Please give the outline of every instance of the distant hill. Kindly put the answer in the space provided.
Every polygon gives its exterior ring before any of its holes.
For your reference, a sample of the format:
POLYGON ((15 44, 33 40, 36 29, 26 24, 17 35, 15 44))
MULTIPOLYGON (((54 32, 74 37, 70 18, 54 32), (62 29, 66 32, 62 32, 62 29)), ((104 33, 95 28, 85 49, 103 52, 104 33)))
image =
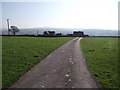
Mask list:
POLYGON ((82 30, 85 31, 83 32, 91 36, 118 36, 118 30, 109 30, 95 29, 86 29, 82 30))
MULTIPOLYGON (((74 30, 75 31, 82 31, 86 34, 90 36, 118 36, 118 30, 110 30, 96 29, 82 29, 76 28, 78 29, 74 28, 69 28, 71 29, 67 28, 29 28, 25 29, 20 29, 20 32, 16 33, 18 35, 26 35, 24 34, 29 35, 37 35, 37 29, 39 34, 43 34, 44 31, 50 31, 48 30, 53 31, 55 31, 57 33, 62 32, 60 33, 67 34, 72 34, 74 30)), ((7 29, 2 29, 2 33, 3 35, 7 35, 8 33, 7 29)))

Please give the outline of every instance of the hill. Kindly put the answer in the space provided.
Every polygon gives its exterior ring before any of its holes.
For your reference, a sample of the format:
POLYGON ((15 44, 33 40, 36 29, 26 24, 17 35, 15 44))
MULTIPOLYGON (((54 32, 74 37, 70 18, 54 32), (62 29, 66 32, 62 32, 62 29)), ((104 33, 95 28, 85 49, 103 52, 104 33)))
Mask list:
MULTIPOLYGON (((62 32, 60 33, 67 34, 72 34, 74 30, 75 31, 82 31, 86 34, 90 36, 120 36, 118 34, 118 30, 110 30, 96 29, 87 29, 73 28, 28 28, 24 29, 20 29, 20 32, 17 33, 17 35, 26 35, 24 34, 29 35, 37 35, 37 30, 39 34, 43 34, 44 31, 50 31, 48 30, 53 31, 55 31, 57 33, 62 32)), ((8 33, 7 29, 2 29, 2 33, 3 35, 7 35, 8 33)))

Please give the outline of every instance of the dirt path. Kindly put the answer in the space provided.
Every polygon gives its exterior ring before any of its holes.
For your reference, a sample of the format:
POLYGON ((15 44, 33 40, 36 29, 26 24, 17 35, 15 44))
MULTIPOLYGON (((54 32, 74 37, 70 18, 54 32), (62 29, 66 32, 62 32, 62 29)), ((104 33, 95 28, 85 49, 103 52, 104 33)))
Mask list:
POLYGON ((44 60, 37 64, 37 65, 24 75, 15 83, 10 87, 12 88, 99 88, 100 86, 99 84, 94 77, 89 71, 87 67, 86 62, 83 56, 83 54, 81 50, 79 40, 82 38, 76 38, 68 42, 53 52, 44 59, 44 60))

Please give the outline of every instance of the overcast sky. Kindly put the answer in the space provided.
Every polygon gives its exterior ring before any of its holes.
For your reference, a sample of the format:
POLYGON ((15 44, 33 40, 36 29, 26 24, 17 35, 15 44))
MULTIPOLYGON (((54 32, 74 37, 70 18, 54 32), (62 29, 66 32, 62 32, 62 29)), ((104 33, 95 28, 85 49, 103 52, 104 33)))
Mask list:
MULTIPOLYGON (((10 20, 10 25, 15 25, 19 27, 20 28, 30 28, 49 27, 68 28, 88 28, 105 29, 118 29, 118 1, 120 0, 65 0, 59 1, 61 0, 51 1, 47 0, 47 1, 40 0, 40 2, 29 2, 31 0, 27 0, 28 2, 7 2, 10 0, 6 0, 3 2, 2 0, 2 27, 5 28, 7 27, 6 23, 6 19, 9 18, 10 20)), ((16 0, 11 0, 14 1, 16 0)))

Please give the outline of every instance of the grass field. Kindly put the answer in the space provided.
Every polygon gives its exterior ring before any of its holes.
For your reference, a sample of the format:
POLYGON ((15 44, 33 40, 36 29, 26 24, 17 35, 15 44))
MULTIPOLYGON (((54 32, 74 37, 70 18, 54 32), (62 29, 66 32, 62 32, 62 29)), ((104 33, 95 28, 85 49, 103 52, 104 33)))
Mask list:
POLYGON ((91 71, 97 78, 101 84, 103 88, 118 88, 118 80, 119 82, 118 77, 118 53, 120 54, 120 52, 118 52, 118 42, 118 38, 83 38, 81 41, 81 46, 85 56, 88 63, 88 65, 91 71))
POLYGON ((2 40, 2 70, 2 82, 3 88, 5 88, 9 86, 14 82, 17 80, 26 72, 32 67, 43 59, 54 50, 73 38, 69 37, 56 37, 52 38, 38 37, 3 37, 2 40))

